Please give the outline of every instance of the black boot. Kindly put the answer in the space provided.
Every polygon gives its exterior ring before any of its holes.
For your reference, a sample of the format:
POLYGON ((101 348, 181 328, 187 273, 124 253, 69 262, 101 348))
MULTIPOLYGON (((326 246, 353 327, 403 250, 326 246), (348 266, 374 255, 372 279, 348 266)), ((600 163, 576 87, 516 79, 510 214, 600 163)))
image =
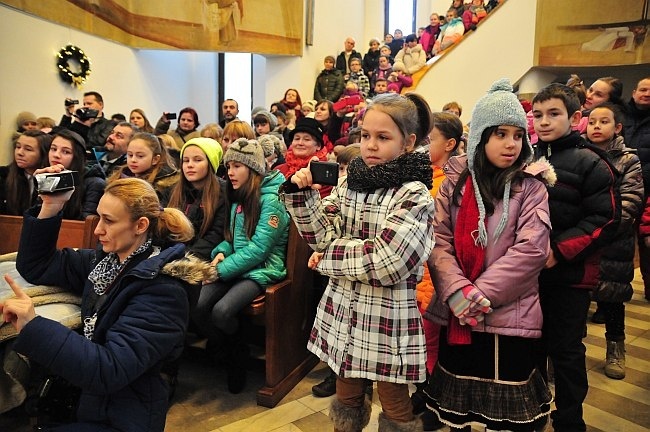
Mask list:
POLYGON ((239 334, 238 334, 228 336, 228 355, 226 371, 227 373, 227 385, 230 393, 237 394, 243 390, 246 384, 247 372, 246 368, 250 355, 248 346, 242 341, 239 334))
POLYGON ((319 397, 328 397, 334 395, 336 392, 336 380, 337 376, 334 372, 330 370, 330 372, 326 378, 320 383, 312 387, 312 392, 314 396, 319 397))

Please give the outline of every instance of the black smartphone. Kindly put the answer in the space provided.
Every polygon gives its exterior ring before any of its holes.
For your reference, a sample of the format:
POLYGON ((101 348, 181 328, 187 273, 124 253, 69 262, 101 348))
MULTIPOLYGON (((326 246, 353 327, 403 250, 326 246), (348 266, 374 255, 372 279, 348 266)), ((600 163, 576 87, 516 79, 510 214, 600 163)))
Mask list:
POLYGON ((310 169, 312 176, 312 180, 313 184, 329 185, 336 186, 338 182, 339 164, 335 162, 330 162, 312 161, 310 164, 310 169))
POLYGON ((165 115, 168 120, 172 120, 177 118, 177 114, 175 113, 169 113, 165 114, 165 115))

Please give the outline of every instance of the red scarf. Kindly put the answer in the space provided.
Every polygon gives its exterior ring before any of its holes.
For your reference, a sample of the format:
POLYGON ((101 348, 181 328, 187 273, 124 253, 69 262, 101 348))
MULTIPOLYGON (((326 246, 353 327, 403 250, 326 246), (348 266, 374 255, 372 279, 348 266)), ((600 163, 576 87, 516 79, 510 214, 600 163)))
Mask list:
MULTIPOLYGON (((472 175, 468 175, 465 185, 465 190, 458 213, 454 233, 454 244, 457 260, 465 276, 473 283, 482 272, 485 255, 485 250, 476 244, 472 234, 478 230, 478 225, 479 211, 471 176, 472 175)), ((459 319, 450 313, 447 338, 450 345, 471 344, 471 327, 468 325, 461 325, 459 319)))
POLYGON ((314 156, 317 156, 319 160, 324 161, 328 161, 327 154, 327 150, 325 145, 314 154, 305 158, 296 157, 291 148, 289 148, 287 152, 285 157, 286 163, 282 165, 276 168, 283 173, 286 179, 288 178, 300 169, 307 167, 309 163, 314 156))

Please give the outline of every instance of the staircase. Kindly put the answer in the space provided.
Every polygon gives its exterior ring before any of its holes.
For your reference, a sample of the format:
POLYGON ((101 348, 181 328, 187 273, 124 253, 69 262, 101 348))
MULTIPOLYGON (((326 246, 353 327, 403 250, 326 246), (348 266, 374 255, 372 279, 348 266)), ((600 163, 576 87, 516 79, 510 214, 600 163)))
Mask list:
POLYGON ((466 123, 470 118, 472 109, 475 103, 489 88, 494 81, 503 77, 509 78, 514 85, 535 65, 535 29, 537 10, 537 0, 507 0, 494 10, 481 22, 476 30, 465 35, 462 40, 447 50, 443 55, 433 59, 420 71, 414 75, 414 86, 403 90, 416 92, 424 96, 429 103, 433 111, 439 111, 446 102, 456 101, 465 108, 462 118, 466 123))

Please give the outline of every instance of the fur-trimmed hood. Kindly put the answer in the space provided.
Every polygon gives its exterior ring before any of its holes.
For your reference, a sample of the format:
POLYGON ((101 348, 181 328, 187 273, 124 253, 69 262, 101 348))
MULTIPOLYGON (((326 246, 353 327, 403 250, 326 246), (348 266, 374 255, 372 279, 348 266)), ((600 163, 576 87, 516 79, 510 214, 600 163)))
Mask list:
POLYGON ((208 262, 197 257, 187 252, 183 258, 169 262, 162 267, 161 273, 181 280, 190 284, 195 285, 205 280, 212 280, 216 278, 216 274, 215 267, 208 262))
POLYGON ((544 157, 540 157, 540 158, 526 166, 524 169, 524 172, 536 178, 551 187, 553 187, 557 180, 557 176, 553 167, 548 160, 544 157))

